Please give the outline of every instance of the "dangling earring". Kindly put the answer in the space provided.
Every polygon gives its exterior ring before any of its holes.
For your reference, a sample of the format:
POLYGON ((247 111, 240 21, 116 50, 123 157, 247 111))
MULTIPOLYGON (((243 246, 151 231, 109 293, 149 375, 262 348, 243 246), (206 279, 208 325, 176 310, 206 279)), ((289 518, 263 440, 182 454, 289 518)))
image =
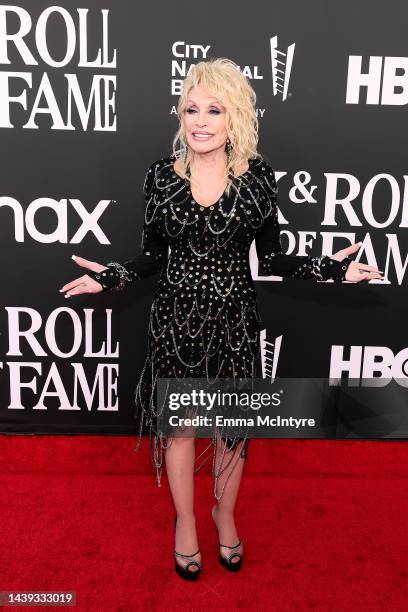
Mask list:
POLYGON ((226 149, 225 149, 227 153, 228 161, 231 157, 232 151, 232 145, 230 140, 228 136, 226 142, 226 149))
POLYGON ((187 142, 185 144, 184 151, 183 160, 185 168, 185 173, 187 177, 190 177, 191 176, 190 167, 190 161, 187 165, 187 160, 189 149, 187 142))
POLYGON ((185 143, 184 147, 183 156, 183 160, 185 164, 187 158, 188 152, 188 147, 187 143, 185 143))

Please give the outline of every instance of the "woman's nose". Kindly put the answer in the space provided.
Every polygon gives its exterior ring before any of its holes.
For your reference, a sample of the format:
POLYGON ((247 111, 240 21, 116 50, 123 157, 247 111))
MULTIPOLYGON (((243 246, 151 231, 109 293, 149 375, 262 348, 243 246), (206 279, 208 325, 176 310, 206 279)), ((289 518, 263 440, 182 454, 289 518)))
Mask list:
POLYGON ((204 128, 207 125, 205 119, 204 114, 203 116, 199 115, 197 119, 197 127, 200 129, 204 128))

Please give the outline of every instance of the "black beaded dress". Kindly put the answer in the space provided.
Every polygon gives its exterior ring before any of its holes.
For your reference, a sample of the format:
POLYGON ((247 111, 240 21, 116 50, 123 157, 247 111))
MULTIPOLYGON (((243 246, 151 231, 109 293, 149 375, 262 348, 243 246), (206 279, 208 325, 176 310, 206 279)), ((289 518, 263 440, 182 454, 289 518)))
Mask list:
MULTIPOLYGON (((149 432, 151 457, 159 485, 164 464, 163 451, 170 442, 156 433, 155 387, 158 378, 206 378, 211 383, 220 378, 260 376, 260 348, 259 337, 261 323, 249 260, 249 250, 254 238, 258 258, 259 274, 306 279, 343 281, 350 260, 339 262, 329 257, 290 256, 282 252, 277 211, 277 187, 273 169, 261 156, 248 159, 249 166, 246 172, 232 179, 230 195, 226 193, 211 206, 201 206, 192 197, 189 181, 179 176, 174 169, 175 156, 170 156, 156 161, 148 168, 144 182, 145 208, 141 250, 134 258, 122 263, 111 261, 103 272, 89 274, 101 283, 104 290, 119 289, 156 273, 160 274, 151 307, 148 329, 148 352, 135 392, 135 419, 139 420, 138 450, 143 427, 149 432)), ((217 493, 217 479, 230 462, 247 457, 249 438, 245 437, 232 440, 223 437, 223 457, 228 457, 227 463, 215 467, 215 437, 196 461, 204 457, 196 472, 212 454, 215 498, 220 499, 222 495, 217 493)))

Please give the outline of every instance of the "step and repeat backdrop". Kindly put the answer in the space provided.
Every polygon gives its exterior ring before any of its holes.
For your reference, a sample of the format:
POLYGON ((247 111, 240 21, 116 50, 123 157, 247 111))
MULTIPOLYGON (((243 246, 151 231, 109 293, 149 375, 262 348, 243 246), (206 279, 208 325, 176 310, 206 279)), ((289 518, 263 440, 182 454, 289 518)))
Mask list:
POLYGON ((227 57, 235 61, 256 90, 260 135, 259 150, 275 170, 278 181, 282 247, 293 255, 329 255, 360 240, 362 245, 355 258, 383 270, 386 279, 356 284, 294 280, 258 276, 256 250, 251 246, 251 265, 264 327, 261 334, 263 377, 338 378, 361 393, 369 379, 377 378, 379 401, 372 404, 356 393, 339 416, 337 437, 402 438, 408 436, 403 398, 408 371, 408 336, 407 331, 408 181, 406 144, 408 132, 408 48, 406 42, 407 11, 405 2, 307 2, 285 0, 221 3, 210 0, 197 12, 188 1, 158 3, 104 0, 89 2, 29 0, 0 5, 0 236, 1 240, 0 379, 0 433, 99 433, 132 434, 135 430, 133 393, 146 356, 148 314, 158 276, 132 284, 124 291, 65 298, 58 289, 85 272, 71 259, 72 253, 102 263, 127 260, 139 253, 143 215, 143 178, 150 163, 171 153, 171 142, 178 125, 175 105, 190 66, 208 58, 227 57))

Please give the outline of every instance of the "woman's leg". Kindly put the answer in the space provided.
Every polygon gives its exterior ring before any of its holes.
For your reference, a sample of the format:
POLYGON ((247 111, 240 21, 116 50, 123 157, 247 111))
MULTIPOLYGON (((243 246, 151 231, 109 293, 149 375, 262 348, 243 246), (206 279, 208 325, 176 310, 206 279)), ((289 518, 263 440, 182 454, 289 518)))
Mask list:
MULTIPOLYGON (((242 450, 247 451, 242 446, 248 444, 249 440, 243 440, 237 443, 234 449, 225 448, 225 443, 218 435, 216 448, 215 467, 217 474, 220 469, 222 453, 224 453, 222 460, 222 474, 216 479, 217 484, 216 488, 217 498, 222 493, 221 500, 216 502, 212 509, 212 515, 218 528, 220 543, 229 546, 235 546, 240 540, 235 524, 234 515, 235 508, 245 461, 245 457, 241 457, 242 450), (225 484, 224 492, 222 491, 225 484)), ((221 548, 221 553, 225 556, 233 551, 225 548, 221 548)), ((243 549, 242 545, 233 550, 242 554, 243 549)), ((235 562, 239 560, 237 557, 233 557, 230 561, 235 562)))
MULTIPOLYGON (((194 475, 195 437, 174 437, 166 450, 165 457, 167 476, 177 515, 177 521, 175 541, 175 550, 181 554, 190 555, 196 552, 199 548, 198 544, 194 508, 194 475)), ((190 559, 185 559, 177 555, 176 559, 179 564, 185 567, 188 562, 192 560, 201 561, 201 554, 199 553, 190 559)), ((189 567, 189 571, 196 571, 198 567, 193 565, 189 567)))

